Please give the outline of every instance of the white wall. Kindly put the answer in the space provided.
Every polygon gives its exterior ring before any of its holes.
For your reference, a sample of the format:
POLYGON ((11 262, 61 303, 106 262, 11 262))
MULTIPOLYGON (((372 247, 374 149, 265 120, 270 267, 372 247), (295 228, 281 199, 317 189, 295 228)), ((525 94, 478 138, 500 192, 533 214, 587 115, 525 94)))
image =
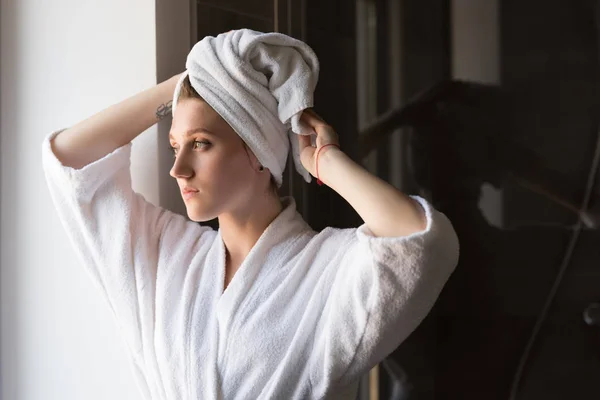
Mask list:
MULTIPOLYGON (((41 167, 40 153, 42 139, 51 130, 70 125, 105 107, 156 83, 155 1, 145 0, 52 0, 1 0, 0 159, 0 230, 1 372, 1 400, 140 399, 122 340, 107 306, 79 263, 50 202, 41 167)), ((152 201, 158 200, 158 183, 156 177, 157 130, 153 128, 134 143, 133 170, 135 188, 152 201)))

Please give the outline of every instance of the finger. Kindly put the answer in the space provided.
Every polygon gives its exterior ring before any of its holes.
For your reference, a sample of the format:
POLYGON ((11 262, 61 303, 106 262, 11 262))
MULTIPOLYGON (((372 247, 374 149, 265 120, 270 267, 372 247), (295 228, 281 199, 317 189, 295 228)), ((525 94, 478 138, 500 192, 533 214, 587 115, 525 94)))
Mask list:
POLYGON ((310 108, 309 110, 308 108, 309 113, 315 117, 319 120, 325 122, 324 120, 314 109, 310 108))
POLYGON ((302 152, 306 147, 310 147, 311 145, 311 135, 298 135, 299 145, 300 152, 302 152))
POLYGON ((307 109, 301 114, 301 119, 305 119, 303 120, 312 127, 314 128, 320 125, 324 125, 324 121, 320 119, 316 116, 308 109, 307 109))

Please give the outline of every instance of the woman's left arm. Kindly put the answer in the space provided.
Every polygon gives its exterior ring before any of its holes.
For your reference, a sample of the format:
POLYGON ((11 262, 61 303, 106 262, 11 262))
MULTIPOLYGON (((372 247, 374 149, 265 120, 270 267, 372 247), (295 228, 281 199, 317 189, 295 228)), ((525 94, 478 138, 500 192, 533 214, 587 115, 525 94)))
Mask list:
POLYGON ((426 226, 426 217, 423 209, 415 200, 404 194, 388 183, 370 173, 360 165, 355 162, 343 152, 334 146, 329 146, 321 150, 316 161, 317 150, 327 144, 340 144, 336 132, 311 109, 306 109, 301 119, 317 133, 316 147, 311 146, 310 136, 299 136, 302 163, 312 175, 316 177, 316 162, 318 161, 319 178, 347 201, 358 213, 374 236, 385 237, 393 237, 406 236, 424 230, 426 226))
POLYGON ((458 239, 450 221, 444 214, 434 209, 425 199, 407 196, 367 171, 333 146, 323 147, 327 144, 338 144, 338 137, 334 130, 309 109, 301 119, 317 133, 316 148, 311 145, 310 136, 299 136, 302 165, 316 177, 316 158, 319 147, 318 164, 319 178, 349 202, 364 220, 364 224, 356 229, 324 229, 315 238, 324 238, 319 244, 329 262, 324 268, 325 284, 317 293, 328 292, 321 319, 315 330, 315 344, 311 351, 310 374, 311 385, 318 398, 327 391, 327 381, 342 386, 349 385, 394 351, 420 323, 430 311, 458 261, 459 253, 458 239))

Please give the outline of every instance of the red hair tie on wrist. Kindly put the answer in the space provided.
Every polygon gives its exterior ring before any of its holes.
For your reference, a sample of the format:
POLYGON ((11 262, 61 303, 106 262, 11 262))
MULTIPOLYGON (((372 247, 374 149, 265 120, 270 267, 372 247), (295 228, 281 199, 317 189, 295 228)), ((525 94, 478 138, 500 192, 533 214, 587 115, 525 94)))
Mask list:
POLYGON ((316 161, 316 170, 317 180, 317 184, 321 186, 324 183, 320 180, 319 176, 318 167, 318 159, 320 151, 324 148, 328 146, 334 146, 340 149, 340 146, 336 144, 326 144, 322 146, 317 150, 316 161))

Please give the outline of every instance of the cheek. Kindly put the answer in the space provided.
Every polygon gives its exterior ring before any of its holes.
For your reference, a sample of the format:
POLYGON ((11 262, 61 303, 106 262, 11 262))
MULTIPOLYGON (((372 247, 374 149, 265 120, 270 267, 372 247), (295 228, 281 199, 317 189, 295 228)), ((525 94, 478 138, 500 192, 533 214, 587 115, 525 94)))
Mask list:
POLYGON ((204 171, 211 176, 204 177, 211 180, 213 178, 219 182, 231 184, 237 187, 250 183, 250 181, 253 177, 250 165, 246 153, 241 154, 237 153, 233 154, 230 153, 226 155, 219 154, 212 158, 203 160, 204 167, 204 171))
POLYGON ((244 155, 239 156, 227 163, 227 165, 224 169, 230 181, 242 186, 250 182, 253 177, 251 169, 246 154, 242 154, 244 155))

